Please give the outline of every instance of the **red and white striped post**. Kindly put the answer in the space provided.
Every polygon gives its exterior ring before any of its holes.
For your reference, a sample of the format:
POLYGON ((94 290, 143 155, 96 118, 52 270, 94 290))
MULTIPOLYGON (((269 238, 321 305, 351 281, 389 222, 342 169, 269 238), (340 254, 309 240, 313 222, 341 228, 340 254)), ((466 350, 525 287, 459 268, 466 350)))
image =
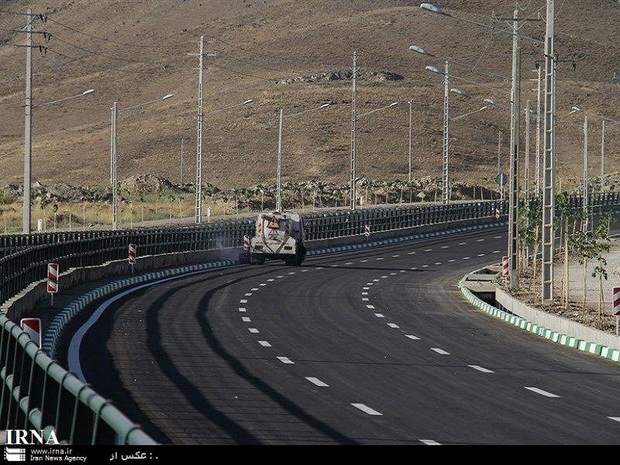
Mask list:
POLYGON ((616 318, 616 335, 619 336, 619 330, 620 308, 620 287, 613 287, 612 292, 612 313, 616 318))
POLYGON ((52 308, 54 304, 53 299, 54 294, 58 292, 59 267, 58 263, 48 262, 47 277, 47 291, 50 295, 51 303, 52 308))
POLYGON ((128 247, 128 262, 130 266, 131 270, 132 275, 134 271, 134 266, 136 262, 136 251, 137 249, 136 244, 130 243, 128 247))
POLYGON ((502 259, 502 276, 507 277, 510 275, 509 258, 508 256, 503 256, 502 259))
POLYGON ((41 349, 41 320, 38 318, 22 318, 20 321, 20 325, 23 331, 27 333, 30 337, 37 345, 41 349))
POLYGON ((367 241, 371 233, 370 230, 370 225, 366 224, 364 227, 364 236, 365 234, 367 241))
POLYGON ((243 248, 246 253, 249 249, 250 243, 250 239, 248 235, 244 235, 243 238, 243 248))

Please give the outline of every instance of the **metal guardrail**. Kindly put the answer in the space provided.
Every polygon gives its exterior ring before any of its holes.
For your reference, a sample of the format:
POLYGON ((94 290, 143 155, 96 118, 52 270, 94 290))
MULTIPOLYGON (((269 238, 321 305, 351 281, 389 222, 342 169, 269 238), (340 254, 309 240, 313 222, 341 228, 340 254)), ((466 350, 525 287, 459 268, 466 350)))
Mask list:
MULTIPOLYGON (((28 335, 5 315, 0 314, 0 376, 2 383, 0 394, 0 429, 25 429, 48 430, 52 427, 59 439, 70 444, 114 444, 147 445, 156 443, 139 426, 133 423, 111 404, 54 361, 31 340, 28 335)), ((128 243, 138 244, 143 255, 161 255, 192 251, 206 251, 224 248, 241 248, 244 235, 253 235, 254 219, 237 221, 232 220, 187 227, 112 231, 51 233, 0 237, 0 250, 5 254, 0 260, 0 305, 4 303, 46 275, 48 263, 55 262, 63 269, 100 265, 118 260, 127 260, 128 243)), ((475 220, 488 221, 506 213, 506 201, 478 201, 442 205, 404 206, 307 214, 303 216, 308 243, 349 238, 353 240, 363 238, 365 227, 369 226, 373 234, 399 236, 415 229, 475 220)), ((615 194, 590 197, 593 208, 603 209, 620 204, 620 197, 615 194)), ((580 199, 576 198, 570 201, 579 206, 580 199)))

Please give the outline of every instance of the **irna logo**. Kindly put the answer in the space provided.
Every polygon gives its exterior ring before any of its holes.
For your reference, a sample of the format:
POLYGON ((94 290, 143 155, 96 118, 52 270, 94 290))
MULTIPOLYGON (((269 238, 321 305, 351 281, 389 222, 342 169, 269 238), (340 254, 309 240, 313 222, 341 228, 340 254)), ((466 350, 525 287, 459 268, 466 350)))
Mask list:
POLYGON ((48 431, 42 430, 16 430, 6 429, 5 444, 8 445, 60 445, 53 428, 48 431))

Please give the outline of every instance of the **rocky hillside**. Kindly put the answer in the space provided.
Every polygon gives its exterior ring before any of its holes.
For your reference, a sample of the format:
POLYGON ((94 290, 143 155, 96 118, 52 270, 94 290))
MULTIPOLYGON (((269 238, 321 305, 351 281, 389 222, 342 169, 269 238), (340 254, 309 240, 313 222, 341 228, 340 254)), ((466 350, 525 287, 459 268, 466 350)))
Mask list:
MULTIPOLYGON (((22 185, 24 170, 24 143, 27 23, 32 25, 32 179, 44 185, 108 186, 110 177, 111 107, 117 103, 116 136, 119 180, 152 175, 179 185, 195 182, 199 152, 203 181, 223 189, 275 183, 277 150, 281 142, 283 181, 297 182, 316 180, 342 185, 350 179, 350 162, 355 152, 358 176, 381 181, 407 180, 409 173, 409 128, 411 132, 412 176, 435 178, 442 176, 443 77, 426 71, 426 65, 442 69, 445 59, 450 61, 452 84, 466 95, 450 94, 450 115, 472 114, 449 123, 450 173, 452 180, 494 188, 497 171, 509 171, 510 96, 512 55, 511 20, 516 3, 503 0, 438 0, 450 16, 433 14, 420 8, 420 3, 402 0, 192 0, 146 1, 78 0, 56 3, 33 0, 9 0, 0 5, 0 169, 0 185, 22 185), (198 131, 199 51, 203 36, 203 123, 198 131), (354 53, 356 57, 356 130, 352 131, 353 71, 354 53), (479 111, 483 98, 493 98, 500 108, 479 111), (421 55, 408 48, 416 43, 432 55, 421 55), (283 110, 281 139, 279 135, 279 109, 283 110), (380 110, 396 100, 396 106, 380 110)), ((620 3, 609 0, 555 2, 554 20, 557 79, 556 105, 558 118, 556 160, 557 180, 562 186, 578 185, 583 175, 584 145, 584 116, 588 115, 589 170, 594 175, 615 172, 620 160, 620 92, 618 78, 620 71, 620 3), (608 117, 604 145, 601 122, 608 117)), ((521 41, 521 108, 536 109, 538 80, 535 64, 544 62, 542 46, 521 41)), ((545 34, 546 0, 519 2, 520 34, 541 41, 545 34)), ((528 145, 531 178, 537 171, 536 115, 532 116, 528 130, 522 117, 520 174, 523 178, 528 145)))

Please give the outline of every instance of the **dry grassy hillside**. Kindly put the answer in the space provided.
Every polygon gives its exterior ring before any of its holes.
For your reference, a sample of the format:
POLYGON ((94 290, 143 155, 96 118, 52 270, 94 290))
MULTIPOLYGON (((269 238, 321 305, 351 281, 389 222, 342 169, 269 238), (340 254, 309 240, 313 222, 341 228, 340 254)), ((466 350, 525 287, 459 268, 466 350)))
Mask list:
MULTIPOLYGON (((423 11, 417 2, 398 0, 81 0, 56 2, 5 0, 0 5, 0 185, 23 183, 24 133, 24 97, 26 66, 25 32, 27 8, 45 17, 33 17, 34 44, 47 47, 46 54, 33 50, 33 123, 32 178, 44 184, 109 185, 110 107, 117 101, 119 112, 117 131, 119 179, 141 174, 154 174, 178 183, 195 181, 197 141, 199 38, 204 35, 204 72, 203 181, 224 188, 275 183, 279 109, 284 111, 282 140, 283 180, 322 180, 347 185, 350 175, 352 82, 349 77, 355 51, 358 68, 356 114, 360 115, 398 100, 400 105, 358 118, 356 129, 357 175, 379 180, 407 179, 408 171, 409 102, 412 98, 413 177, 441 177, 442 160, 443 78, 424 69, 428 64, 443 70, 443 61, 449 58, 454 81, 469 97, 451 96, 450 113, 455 116, 478 109, 486 96, 498 102, 502 108, 482 111, 450 123, 450 167, 452 180, 492 186, 500 157, 503 172, 508 172, 512 38, 496 29, 510 30, 515 2, 496 0, 437 0, 439 4, 460 20, 423 11), (123 113, 123 109, 160 98, 170 92, 175 97, 123 113), (43 104, 80 93, 93 87, 93 94, 48 105, 43 104), (435 56, 420 55, 408 49, 411 44, 422 46, 435 56), (328 102, 330 107, 294 116, 328 102), (250 97, 253 104, 237 106, 250 97)), ((589 162, 593 175, 600 173, 601 116, 620 121, 620 3, 609 0, 555 1, 555 50, 558 56, 556 165, 558 180, 566 186, 583 176, 583 122, 586 111, 589 119, 589 162), (574 104, 585 111, 567 115, 574 104)), ((542 47, 522 43, 522 106, 537 104, 535 61, 544 59, 542 47)), ((519 1, 522 34, 544 41, 545 0, 519 1)), ((605 139, 605 172, 614 173, 620 161, 620 125, 607 124, 605 139)), ((535 161, 535 121, 531 122, 531 163, 535 161)), ((521 142, 525 154, 525 121, 522 117, 521 142)))

